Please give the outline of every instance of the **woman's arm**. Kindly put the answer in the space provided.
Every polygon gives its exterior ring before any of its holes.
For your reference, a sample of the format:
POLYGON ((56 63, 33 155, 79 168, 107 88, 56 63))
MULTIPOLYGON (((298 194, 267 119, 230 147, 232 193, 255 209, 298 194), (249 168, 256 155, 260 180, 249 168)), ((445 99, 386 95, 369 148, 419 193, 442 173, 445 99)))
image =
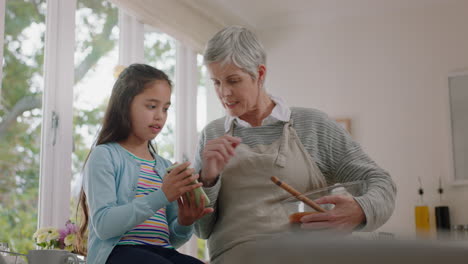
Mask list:
MULTIPOLYGON (((221 180, 218 178, 214 186, 208 187, 203 187, 203 189, 207 195, 210 200, 210 204, 207 206, 216 209, 213 213, 205 215, 204 217, 199 220, 195 222, 195 234, 199 237, 203 239, 208 239, 210 235, 217 218, 216 203, 221 185, 221 180)), ((197 173, 201 174, 202 166, 202 153, 206 142, 205 129, 204 129, 201 134, 195 156, 194 168, 197 173)))
POLYGON ((345 141, 343 144, 335 144, 332 148, 338 152, 342 152, 342 157, 337 161, 333 167, 333 171, 337 182, 343 182, 361 180, 365 180, 367 185, 367 192, 358 197, 353 198, 360 206, 364 212, 366 221, 362 226, 362 231, 372 231, 383 225, 389 219, 393 212, 395 204, 396 187, 388 172, 384 170, 376 164, 348 134, 344 135, 345 141))
POLYGON ((365 222, 361 226, 363 231, 369 231, 374 230, 384 224, 390 217, 394 209, 395 202, 396 188, 395 184, 388 173, 380 167, 373 161, 341 126, 329 118, 322 112, 315 110, 306 110, 302 109, 295 112, 295 127, 297 127, 298 135, 311 156, 316 162, 329 183, 363 180, 367 181, 367 191, 364 195, 354 198, 364 212, 365 218, 365 222))

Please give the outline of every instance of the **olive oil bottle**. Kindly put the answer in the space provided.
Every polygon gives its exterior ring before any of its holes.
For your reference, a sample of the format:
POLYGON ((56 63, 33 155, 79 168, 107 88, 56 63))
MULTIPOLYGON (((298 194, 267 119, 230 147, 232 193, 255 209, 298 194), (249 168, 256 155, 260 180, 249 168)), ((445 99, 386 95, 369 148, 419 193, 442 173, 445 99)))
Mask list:
POLYGON ((421 179, 419 178, 420 187, 418 190, 419 197, 419 201, 417 205, 415 207, 415 218, 416 236, 419 238, 423 238, 425 239, 430 237, 431 233, 430 218, 429 207, 425 204, 423 196, 424 195, 424 191, 422 187, 421 179))

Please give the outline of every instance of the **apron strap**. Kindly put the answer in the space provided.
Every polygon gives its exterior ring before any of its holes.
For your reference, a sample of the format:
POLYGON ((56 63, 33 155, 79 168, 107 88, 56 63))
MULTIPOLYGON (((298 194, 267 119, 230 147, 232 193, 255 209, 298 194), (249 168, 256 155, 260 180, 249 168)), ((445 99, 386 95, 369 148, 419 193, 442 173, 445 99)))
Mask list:
POLYGON ((280 167, 284 168, 286 164, 286 150, 289 138, 289 129, 291 125, 291 123, 286 121, 283 127, 283 132, 282 136, 281 141, 278 152, 278 155, 275 161, 275 164, 280 167))
POLYGON ((229 129, 226 134, 229 134, 227 135, 233 136, 233 134, 235 119, 233 122, 232 121, 229 129))

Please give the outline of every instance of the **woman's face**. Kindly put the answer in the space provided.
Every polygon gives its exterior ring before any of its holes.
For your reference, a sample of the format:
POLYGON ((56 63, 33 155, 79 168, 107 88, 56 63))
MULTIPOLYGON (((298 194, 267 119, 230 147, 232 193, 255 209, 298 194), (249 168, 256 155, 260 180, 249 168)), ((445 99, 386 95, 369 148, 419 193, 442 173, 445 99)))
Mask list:
POLYGON ((263 80, 265 75, 265 66, 259 66, 258 78, 254 80, 251 75, 241 69, 232 63, 224 64, 215 61, 207 66, 210 76, 213 82, 218 96, 223 106, 227 111, 229 115, 233 116, 242 117, 243 115, 256 110, 261 84, 258 80, 263 80))

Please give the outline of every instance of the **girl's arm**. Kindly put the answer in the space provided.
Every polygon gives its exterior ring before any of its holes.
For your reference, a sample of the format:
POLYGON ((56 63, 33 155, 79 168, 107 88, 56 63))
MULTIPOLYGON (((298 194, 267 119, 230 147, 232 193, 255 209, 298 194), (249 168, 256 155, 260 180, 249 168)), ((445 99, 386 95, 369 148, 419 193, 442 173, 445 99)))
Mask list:
MULTIPOLYGON (((96 147, 91 153, 85 167, 84 174, 84 188, 87 198, 90 214, 90 223, 99 239, 104 240, 114 237, 121 236, 126 232, 135 226, 143 222, 155 213, 159 209, 169 204, 165 194, 161 191, 157 191, 143 197, 135 198, 124 204, 118 201, 116 182, 116 176, 121 168, 116 168, 119 158, 113 158, 109 149, 101 145, 96 147)), ((126 197, 133 195, 130 190, 126 197)), ((138 174, 138 168, 136 168, 134 173, 138 174)))
MULTIPOLYGON (((177 201, 169 202, 166 208, 166 216, 169 228, 169 240, 172 246, 176 248, 180 247, 188 241, 191 237, 193 233, 193 225, 187 226, 183 226, 178 223, 178 206, 177 201)), ((161 169, 161 171, 165 171, 170 165, 171 167, 171 162, 157 155, 158 162, 165 165, 161 169)), ((163 176, 164 178, 167 174, 163 176)))
POLYGON ((169 240, 170 240, 172 246, 176 248, 180 247, 190 239, 193 233, 193 225, 187 226, 183 226, 178 223, 178 207, 177 200, 169 204, 166 208, 166 214, 170 232, 169 240))

